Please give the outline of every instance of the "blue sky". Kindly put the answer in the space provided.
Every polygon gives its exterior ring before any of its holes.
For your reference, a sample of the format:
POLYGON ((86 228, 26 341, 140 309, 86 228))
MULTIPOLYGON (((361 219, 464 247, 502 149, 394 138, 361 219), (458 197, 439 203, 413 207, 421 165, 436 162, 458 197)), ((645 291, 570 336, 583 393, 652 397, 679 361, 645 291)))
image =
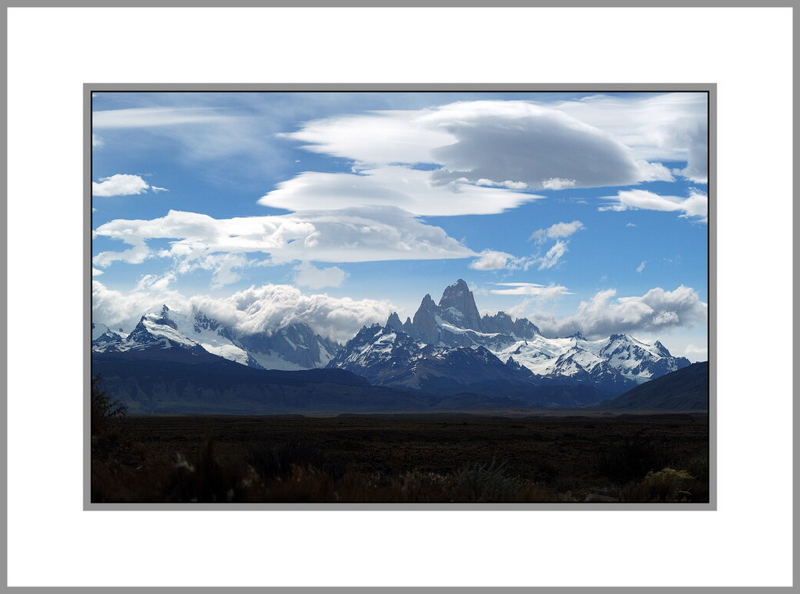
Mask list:
POLYGON ((332 312, 344 309, 354 314, 347 323, 330 314, 331 336, 345 337, 354 323, 369 322, 392 309, 411 316, 426 292, 438 298, 445 286, 462 277, 472 286, 479 309, 529 317, 551 336, 578 330, 597 336, 620 330, 644 339, 659 338, 675 353, 697 360, 706 359, 707 246, 706 95, 693 93, 102 93, 93 96, 93 255, 96 315, 123 327, 158 300, 190 305, 201 297, 222 307, 247 288, 281 284, 293 299, 314 297, 332 312))

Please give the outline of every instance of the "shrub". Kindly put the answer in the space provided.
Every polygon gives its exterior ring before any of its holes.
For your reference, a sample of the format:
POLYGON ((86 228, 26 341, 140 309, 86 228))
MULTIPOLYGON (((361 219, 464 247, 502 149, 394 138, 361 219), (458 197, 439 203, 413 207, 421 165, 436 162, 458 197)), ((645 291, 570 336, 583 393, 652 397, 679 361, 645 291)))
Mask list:
POLYGON ((522 481, 508 474, 504 463, 497 463, 493 460, 487 464, 475 464, 467 466, 455 474, 453 478, 452 495, 454 501, 484 502, 507 501, 513 500, 518 494, 522 487, 522 481))
POLYGON ((293 467, 312 468, 328 473, 334 478, 340 478, 344 473, 344 468, 331 462, 323 452, 302 442, 294 441, 275 445, 271 445, 263 442, 249 445, 245 457, 245 462, 251 466, 263 479, 285 478, 291 475, 293 467))
POLYGON ((215 454, 214 440, 208 437, 199 447, 196 457, 191 461, 184 457, 181 453, 177 453, 172 472, 165 481, 163 489, 164 498, 169 501, 210 502, 229 502, 242 500, 245 489, 244 479, 246 475, 242 466, 238 464, 221 465, 215 454))
POLYGON ((667 467, 655 472, 648 472, 644 479, 637 484, 632 485, 623 490, 623 498, 628 501, 651 502, 688 502, 694 500, 691 490, 695 482, 695 477, 683 470, 667 467))
POLYGON ((100 384, 101 378, 96 375, 91 382, 90 419, 92 436, 99 435, 108 429, 112 424, 112 420, 125 415, 128 410, 124 405, 113 399, 102 389, 100 384))

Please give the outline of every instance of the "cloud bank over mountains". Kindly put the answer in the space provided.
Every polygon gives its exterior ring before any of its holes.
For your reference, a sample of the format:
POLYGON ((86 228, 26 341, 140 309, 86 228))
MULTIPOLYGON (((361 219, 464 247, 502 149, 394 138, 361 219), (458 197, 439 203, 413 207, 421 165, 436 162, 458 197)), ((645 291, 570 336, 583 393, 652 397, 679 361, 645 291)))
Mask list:
POLYGON ((92 290, 93 315, 95 320, 100 321, 112 328, 122 327, 126 332, 131 330, 144 312, 159 309, 164 304, 175 310, 188 313, 196 309, 210 317, 245 333, 268 332, 297 322, 306 324, 322 336, 341 342, 348 340, 365 324, 384 321, 396 307, 388 301, 365 299, 337 298, 322 294, 306 294, 291 285, 270 284, 238 291, 227 297, 218 298, 202 295, 186 296, 170 287, 172 278, 150 278, 131 291, 117 291, 109 288, 99 281, 93 281, 92 290))
MULTIPOLYGON (((350 339, 365 325, 385 322, 389 315, 400 308, 386 300, 341 298, 317 293, 308 294, 291 285, 268 284, 258 287, 254 286, 222 298, 203 295, 186 296, 171 287, 175 276, 146 275, 132 291, 121 292, 109 288, 96 279, 92 284, 93 318, 113 328, 132 329, 144 312, 158 309, 164 304, 175 310, 189 312, 195 310, 247 334, 272 331, 296 322, 303 323, 322 336, 343 343, 350 339)), ((516 317, 528 316, 547 337, 569 336, 578 331, 588 337, 601 337, 620 332, 639 333, 664 332, 680 327, 702 326, 707 322, 708 306, 691 287, 680 286, 671 291, 656 287, 639 296, 618 297, 613 289, 600 291, 587 301, 582 301, 573 315, 559 317, 536 310, 525 314, 520 307, 508 310, 516 317)), ((556 285, 545 286, 533 283, 508 282, 496 284, 489 292, 494 294, 526 297, 541 303, 570 293, 567 287, 556 285)))
POLYGON ((646 333, 661 332, 678 327, 692 327, 706 325, 709 305, 701 300, 696 290, 685 286, 680 286, 671 292, 662 288, 654 288, 639 296, 617 297, 617 291, 613 289, 604 290, 597 293, 589 300, 582 301, 574 314, 566 317, 560 317, 534 312, 530 319, 539 326, 545 336, 567 336, 579 331, 588 337, 606 336, 610 334, 627 332, 636 333, 646 333))

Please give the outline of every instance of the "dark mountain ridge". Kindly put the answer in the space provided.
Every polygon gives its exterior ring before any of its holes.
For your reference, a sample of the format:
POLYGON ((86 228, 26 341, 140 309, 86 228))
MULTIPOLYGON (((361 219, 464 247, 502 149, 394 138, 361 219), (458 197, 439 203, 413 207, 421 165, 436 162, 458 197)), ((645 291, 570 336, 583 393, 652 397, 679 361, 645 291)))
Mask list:
POLYGON ((600 404, 599 408, 606 410, 708 410, 709 402, 709 367, 708 362, 698 362, 636 387, 621 395, 600 404))

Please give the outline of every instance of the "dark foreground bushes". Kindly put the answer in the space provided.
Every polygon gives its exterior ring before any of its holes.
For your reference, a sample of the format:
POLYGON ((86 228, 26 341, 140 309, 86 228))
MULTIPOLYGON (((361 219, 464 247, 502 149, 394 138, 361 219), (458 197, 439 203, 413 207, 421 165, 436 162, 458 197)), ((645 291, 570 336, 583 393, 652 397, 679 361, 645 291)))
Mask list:
POLYGON ((92 497, 94 502, 272 502, 279 503, 346 502, 494 503, 505 502, 691 502, 708 500, 707 477, 693 475, 687 470, 666 467, 656 471, 649 471, 640 479, 617 483, 595 484, 587 490, 559 492, 548 486, 514 475, 505 464, 494 461, 465 465, 452 472, 436 472, 413 470, 396 473, 359 471, 336 465, 320 453, 298 444, 270 447, 262 445, 250 448, 241 460, 220 462, 215 455, 215 441, 207 440, 192 456, 176 452, 173 458, 143 461, 141 452, 130 446, 118 445, 117 450, 126 454, 94 460, 92 468, 92 497))
POLYGON ((626 502, 679 503, 708 501, 707 429, 704 422, 685 418, 510 419, 493 417, 455 418, 400 418, 358 417, 336 418, 132 417, 112 416, 99 423, 104 428, 92 436, 92 501, 97 502, 249 502, 253 503, 386 502, 453 503, 626 502))
POLYGON ((215 458, 213 441, 208 440, 192 457, 177 453, 172 460, 153 461, 145 467, 113 461, 97 461, 93 464, 92 495, 94 502, 126 501, 151 502, 264 502, 289 503, 320 502, 543 502, 559 500, 557 494, 532 482, 510 474, 504 465, 493 461, 465 466, 452 473, 438 473, 416 470, 393 474, 379 472, 367 473, 338 466, 326 460, 324 455, 297 444, 273 447, 259 446, 250 448, 240 462, 221 463, 215 458))

